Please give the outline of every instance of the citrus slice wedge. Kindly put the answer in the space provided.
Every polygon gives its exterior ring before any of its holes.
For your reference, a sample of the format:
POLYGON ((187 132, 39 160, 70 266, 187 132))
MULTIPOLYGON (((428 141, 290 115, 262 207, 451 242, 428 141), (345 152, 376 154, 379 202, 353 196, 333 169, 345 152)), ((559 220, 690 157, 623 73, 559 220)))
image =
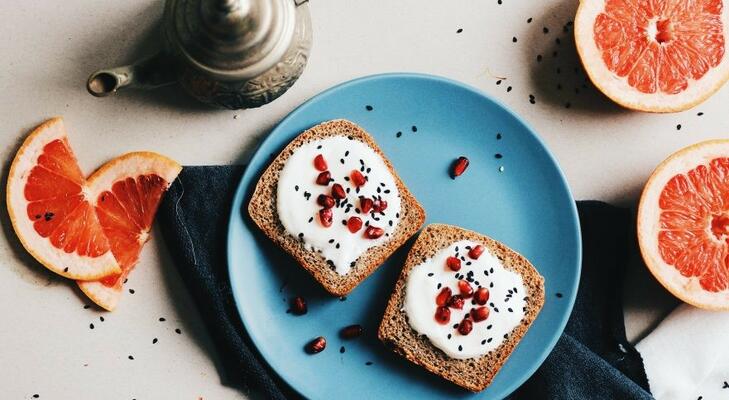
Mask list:
POLYGON ((174 161, 158 154, 149 152, 136 152, 124 155, 108 162, 91 175, 87 180, 90 191, 95 197, 94 206, 104 233, 108 239, 111 250, 121 269, 120 273, 115 273, 95 281, 78 281, 79 287, 90 299, 103 308, 111 311, 116 307, 121 296, 124 281, 137 262, 143 246, 149 238, 149 233, 159 204, 164 194, 181 170, 181 166, 174 161))
POLYGON ((121 272, 91 203, 90 191, 69 144, 61 118, 54 118, 38 126, 26 139, 17 153, 11 165, 7 182, 6 201, 11 222, 20 242, 33 257, 50 270, 65 277, 84 280, 97 279, 107 275, 121 272))
POLYGON ((720 88, 729 77, 729 58, 725 53, 726 40, 729 35, 729 9, 723 4, 723 0, 581 0, 575 19, 575 41, 579 55, 588 75, 597 88, 614 101, 627 108, 653 112, 674 112, 690 108, 703 101, 720 88))
POLYGON ((637 229, 641 253, 646 264, 658 281, 677 297, 686 302, 705 309, 729 310, 729 140, 717 140, 700 143, 678 151, 658 166, 648 181, 641 196, 638 212, 637 229))

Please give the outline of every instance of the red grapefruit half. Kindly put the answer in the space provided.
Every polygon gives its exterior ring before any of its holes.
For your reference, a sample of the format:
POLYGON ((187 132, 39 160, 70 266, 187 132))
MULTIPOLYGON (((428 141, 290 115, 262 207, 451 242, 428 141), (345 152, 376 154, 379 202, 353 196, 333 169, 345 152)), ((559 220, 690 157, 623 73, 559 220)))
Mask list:
POLYGON ((575 40, 578 52, 587 73, 596 87, 613 100, 623 106, 631 109, 654 112, 673 112, 688 109, 703 101, 720 88, 729 77, 729 58, 726 54, 726 40, 729 35, 729 11, 722 0, 581 0, 575 19, 575 40))
POLYGON ((7 183, 6 199, 9 216, 18 238, 29 253, 45 267, 68 278, 85 280, 102 278, 107 275, 122 272, 112 253, 110 245, 91 203, 90 190, 73 154, 61 118, 53 118, 39 126, 28 136, 20 148, 11 165, 7 183))
POLYGON ((658 166, 648 181, 641 196, 638 212, 637 230, 641 252, 646 265, 659 282, 677 297, 686 302, 705 309, 729 310, 729 140, 716 140, 697 144, 678 151, 658 166))
POLYGON ((109 275, 97 281, 78 281, 79 287, 88 297, 101 307, 110 311, 116 308, 122 293, 122 286, 126 278, 137 262, 143 246, 149 238, 149 233, 160 201, 164 193, 180 172, 182 167, 174 161, 158 154, 149 152, 138 152, 126 154, 110 161, 93 173, 87 180, 88 185, 95 198, 94 206, 104 233, 108 239, 112 253, 121 267, 121 272, 109 275))

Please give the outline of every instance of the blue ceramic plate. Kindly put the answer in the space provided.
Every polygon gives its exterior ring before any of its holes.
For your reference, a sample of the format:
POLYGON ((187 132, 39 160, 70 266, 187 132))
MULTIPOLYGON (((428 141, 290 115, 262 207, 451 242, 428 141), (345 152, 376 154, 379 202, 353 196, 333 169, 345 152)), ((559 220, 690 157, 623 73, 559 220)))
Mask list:
POLYGON ((501 399, 517 388, 538 368, 553 347, 564 328, 574 302, 580 273, 581 241, 575 204, 559 167, 537 135, 517 116, 478 90, 444 78, 414 74, 387 74, 361 78, 336 86, 312 98, 287 116, 266 138, 250 162, 235 196, 229 225, 228 248, 229 275, 235 300, 245 328, 261 356, 294 390, 311 399, 347 399, 358 398, 395 399, 412 398, 423 399, 452 398, 501 399), (410 241, 344 299, 330 297, 294 260, 273 244, 255 227, 245 210, 257 180, 271 159, 299 133, 318 123, 342 117, 357 123, 372 134, 403 180, 427 211, 427 222, 451 223, 480 232, 505 243, 531 260, 546 280, 546 303, 536 321, 491 384, 482 393, 472 394, 428 373, 387 350, 376 338, 376 330, 411 242, 410 241), (469 170, 455 181, 447 173, 452 160, 463 154, 471 160, 469 170), (309 313, 300 317, 287 313, 289 297, 302 294, 308 301, 309 313), (342 327, 358 322, 365 327, 365 336, 345 342, 337 334, 342 327), (328 338, 326 351, 314 356, 304 353, 304 344, 318 335, 328 338))

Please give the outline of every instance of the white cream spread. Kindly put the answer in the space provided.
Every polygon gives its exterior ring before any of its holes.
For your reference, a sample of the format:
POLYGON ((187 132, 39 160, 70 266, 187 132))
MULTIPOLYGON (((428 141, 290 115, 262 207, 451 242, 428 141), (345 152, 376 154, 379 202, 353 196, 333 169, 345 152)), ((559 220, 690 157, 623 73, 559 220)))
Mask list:
POLYGON ((520 275, 504 268, 500 260, 488 251, 487 247, 476 261, 468 256, 468 251, 478 243, 466 240, 461 240, 437 252, 433 257, 414 267, 407 278, 405 299, 403 309, 407 315, 410 326, 421 335, 426 335, 431 343, 452 358, 463 359, 479 357, 497 348, 521 322, 525 315, 526 299, 527 294, 520 275), (435 320, 436 298, 444 287, 449 287, 454 295, 459 293, 458 280, 468 280, 474 291, 480 287, 488 288, 490 294, 486 306, 490 309, 488 318, 479 322, 473 322, 473 330, 467 335, 460 334, 456 326, 472 308, 482 307, 472 303, 472 299, 466 299, 462 310, 449 308, 451 314, 449 323, 442 325, 435 320), (460 271, 454 272, 445 263, 449 256, 454 256, 462 260, 460 271))
POLYGON ((281 171, 277 188, 277 214, 287 233, 303 241, 308 248, 321 254, 339 275, 347 274, 358 258, 368 249, 386 242, 399 224, 401 205, 398 189, 394 178, 381 157, 364 142, 344 136, 334 136, 307 143, 294 150, 281 171), (319 194, 332 195, 332 186, 337 183, 346 190, 346 198, 339 200, 333 208, 333 223, 329 228, 322 225, 318 213, 323 207, 316 202, 319 194), (360 208, 360 197, 387 201, 387 207, 381 212, 371 211, 365 215, 360 208), (313 160, 321 154, 326 162, 332 181, 325 186, 316 182, 317 176, 322 172, 316 169, 313 160), (363 227, 353 234, 345 223, 351 217, 359 217, 363 227), (373 239, 366 237, 365 232, 368 226, 380 228, 385 232, 379 238, 373 239), (349 176, 356 170, 367 178, 367 182, 358 188, 349 176))

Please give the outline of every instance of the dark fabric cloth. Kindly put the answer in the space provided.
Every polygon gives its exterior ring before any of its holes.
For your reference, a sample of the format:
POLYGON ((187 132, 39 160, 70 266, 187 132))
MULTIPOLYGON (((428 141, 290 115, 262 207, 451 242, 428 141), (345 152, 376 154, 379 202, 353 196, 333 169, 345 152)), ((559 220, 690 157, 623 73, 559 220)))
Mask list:
MULTIPOLYGON (((533 377, 510 397, 517 399, 651 399, 641 357, 625 338, 621 298, 622 281, 630 242, 630 217, 628 211, 595 201, 578 202, 583 237, 583 265, 579 291, 574 309, 566 329, 554 350, 533 377)), ((282 399, 295 397, 292 391, 268 369, 253 348, 244 331, 232 297, 227 271, 225 247, 229 214, 233 195, 243 172, 243 166, 212 166, 208 167, 186 167, 171 187, 160 206, 159 219, 163 236, 181 276, 197 305, 216 347, 222 363, 223 382, 260 392, 265 398, 282 399)))

